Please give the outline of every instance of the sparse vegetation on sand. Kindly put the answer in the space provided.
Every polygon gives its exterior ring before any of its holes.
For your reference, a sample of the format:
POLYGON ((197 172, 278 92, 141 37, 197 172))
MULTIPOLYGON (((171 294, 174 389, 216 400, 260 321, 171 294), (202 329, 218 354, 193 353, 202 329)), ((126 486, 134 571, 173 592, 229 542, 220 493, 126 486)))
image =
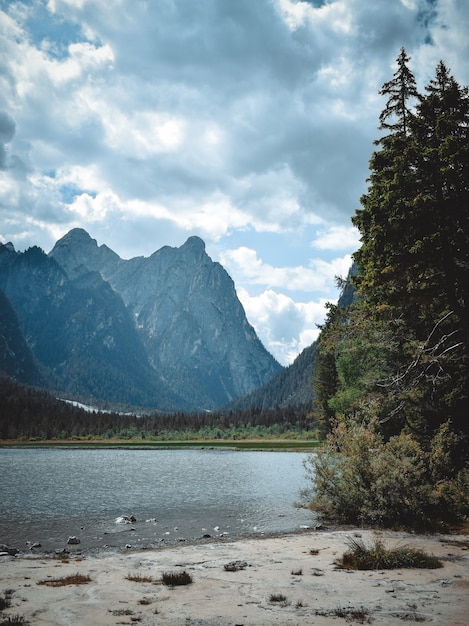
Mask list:
POLYGON ((363 607, 357 609, 348 607, 347 608, 337 607, 337 608, 329 611, 325 611, 317 610, 315 615, 322 616, 326 616, 339 617, 344 619, 350 622, 352 621, 361 624, 367 623, 371 623, 371 619, 369 616, 369 611, 363 607))
POLYGON ((17 614, 9 616, 4 615, 0 615, 0 626, 7 626, 11 624, 16 624, 16 626, 29 626, 30 622, 26 620, 23 616, 17 614))
POLYGON ((0 596, 0 611, 4 610, 5 608, 9 608, 11 605, 11 594, 7 592, 5 592, 3 597, 0 596))
POLYGON ((343 569, 371 570, 382 569, 417 568, 434 569, 442 567, 441 561, 434 556, 426 554, 424 551, 412 548, 408 546, 403 546, 391 549, 385 547, 384 542, 378 537, 370 546, 360 539, 349 538, 348 543, 349 549, 337 563, 343 569))
POLYGON ((288 606, 290 603, 285 595, 281 593, 272 593, 269 598, 269 602, 272 604, 276 604, 282 606, 288 606))
POLYGON ((143 576, 138 574, 132 575, 133 574, 128 574, 125 578, 130 581, 134 582, 143 583, 153 583, 158 582, 150 576, 143 576))
POLYGON ((169 586, 182 586, 191 584, 193 581, 192 576, 185 571, 180 572, 166 572, 162 574, 161 581, 164 585, 169 586))
POLYGON ((75 585, 86 584, 91 581, 90 575, 84 575, 77 573, 75 574, 54 579, 47 579, 37 582, 38 585, 43 585, 53 587, 58 587, 70 585, 75 585))

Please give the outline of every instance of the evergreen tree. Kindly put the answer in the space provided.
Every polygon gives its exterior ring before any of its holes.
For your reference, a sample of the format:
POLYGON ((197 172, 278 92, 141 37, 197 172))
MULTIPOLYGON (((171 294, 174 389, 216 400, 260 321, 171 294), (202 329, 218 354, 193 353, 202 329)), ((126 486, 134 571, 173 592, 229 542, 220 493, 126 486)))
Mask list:
POLYGON ((418 96, 412 75, 405 65, 408 58, 402 50, 394 80, 385 84, 381 93, 390 96, 381 117, 381 128, 391 131, 377 142, 381 149, 372 155, 369 191, 362 198, 363 209, 356 212, 353 221, 362 234, 362 246, 354 256, 361 269, 359 285, 362 298, 380 314, 386 308, 388 320, 402 331, 400 349, 395 353, 394 374, 383 386, 394 398, 396 409, 411 427, 428 437, 448 418, 452 418, 462 432, 469 432, 467 421, 469 376, 468 369, 469 344, 467 304, 469 293, 469 149, 467 140, 469 103, 467 89, 459 87, 442 62, 438 65, 435 78, 426 89, 426 96, 418 96), (406 98, 418 98, 415 114, 406 105, 406 98))
POLYGON ((354 256, 359 268, 357 301, 343 311, 332 309, 318 341, 321 363, 318 395, 324 414, 328 409, 332 427, 327 447, 311 460, 315 485, 315 502, 320 509, 348 521, 364 520, 390 524, 398 520, 396 501, 407 500, 411 474, 418 471, 414 503, 402 512, 401 521, 426 524, 469 514, 469 450, 469 313, 469 89, 459 86, 441 61, 423 96, 418 94, 405 50, 401 50, 393 79, 385 84, 380 93, 388 98, 380 119, 382 135, 370 160, 369 187, 352 221, 360 231, 362 245, 354 256), (400 479, 401 491, 395 489, 400 479))
POLYGON ((352 221, 361 233, 362 247, 355 253, 355 259, 360 269, 360 277, 357 281, 364 297, 371 302, 398 301, 406 297, 401 288, 408 284, 408 272, 403 272, 408 260, 409 249, 415 238, 414 227, 409 231, 409 222, 413 222, 412 203, 417 194, 415 174, 413 164, 415 146, 409 132, 409 126, 412 115, 408 102, 419 97, 415 85, 415 78, 406 65, 409 59, 403 48, 398 58, 398 68, 393 79, 383 85, 380 94, 389 98, 380 118, 380 129, 389 132, 374 143, 380 148, 372 154, 370 165, 369 190, 361 199, 362 209, 356 211, 352 221))
POLYGON ((397 59, 397 69, 393 76, 393 79, 385 83, 380 91, 380 95, 388 96, 388 100, 386 105, 379 118, 380 124, 380 128, 391 130, 394 136, 400 136, 405 138, 408 134, 409 121, 412 116, 412 112, 408 105, 408 101, 419 97, 415 77, 409 69, 407 64, 410 60, 410 58, 403 47, 397 59))
POLYGON ((448 310, 453 311, 461 331, 460 337, 469 353, 469 126, 469 92, 467 87, 461 88, 450 74, 442 60, 437 67, 435 77, 426 88, 426 95, 422 98, 412 125, 416 144, 415 167, 418 177, 419 193, 415 200, 415 207, 421 217, 420 236, 412 250, 419 277, 426 277, 427 291, 431 291, 434 300, 443 301, 448 310))

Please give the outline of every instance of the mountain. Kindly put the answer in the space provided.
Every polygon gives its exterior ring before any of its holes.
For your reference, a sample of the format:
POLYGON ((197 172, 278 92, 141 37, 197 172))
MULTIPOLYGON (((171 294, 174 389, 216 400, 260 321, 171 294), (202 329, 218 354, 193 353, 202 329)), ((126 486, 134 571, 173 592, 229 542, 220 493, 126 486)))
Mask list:
POLYGON ((185 405, 164 381, 159 378, 148 362, 145 350, 129 312, 120 298, 98 272, 84 272, 71 279, 55 260, 48 257, 38 246, 18 254, 13 248, 0 245, 0 285, 16 314, 22 334, 40 367, 47 388, 73 396, 98 399, 126 405, 158 406, 166 410, 185 405))
POLYGON ((251 393, 228 404, 226 408, 232 411, 254 409, 269 409, 284 408, 292 406, 302 406, 311 408, 313 399, 312 388, 312 378, 313 374, 316 343, 313 343, 302 351, 296 358, 293 363, 277 374, 274 378, 264 385, 251 393))
POLYGON ((34 384, 40 384, 41 377, 33 355, 22 333, 17 315, 14 310, 4 292, 0 288, 0 371, 14 378, 20 382, 34 384))
POLYGON ((206 253, 204 241, 197 237, 191 237, 180 248, 164 247, 148 257, 140 257, 124 260, 104 244, 100 246, 83 229, 74 229, 57 242, 50 254, 70 276, 75 276, 90 270, 98 271, 122 299, 131 315, 144 346, 151 366, 174 391, 194 408, 214 408, 245 394, 264 384, 282 369, 264 347, 246 318, 243 308, 237 297, 233 281, 219 263, 213 262, 206 253))
MULTIPOLYGON (((313 377, 317 342, 314 342, 300 353, 293 363, 280 372, 276 376, 263 386, 255 390, 251 393, 228 404, 226 408, 230 410, 267 409, 272 409, 296 406, 312 407, 314 398, 313 391, 313 377)), ((358 275, 358 266, 353 262, 346 278, 342 283, 341 290, 337 305, 343 308, 350 306, 356 299, 356 292, 353 282, 353 278, 358 275)))
POLYGON ((47 379, 48 388, 84 398, 91 396, 112 403, 140 405, 165 410, 192 410, 213 409, 246 394, 263 385, 283 369, 264 347, 246 318, 244 310, 237 297, 233 282, 221 265, 212 261, 206 252, 204 243, 199 237, 191 237, 179 248, 164 247, 150 256, 124 260, 104 244, 100 246, 83 229, 74 229, 58 241, 48 256, 36 246, 22 253, 16 252, 11 244, 0 245, 0 285, 16 313, 21 331, 47 379))

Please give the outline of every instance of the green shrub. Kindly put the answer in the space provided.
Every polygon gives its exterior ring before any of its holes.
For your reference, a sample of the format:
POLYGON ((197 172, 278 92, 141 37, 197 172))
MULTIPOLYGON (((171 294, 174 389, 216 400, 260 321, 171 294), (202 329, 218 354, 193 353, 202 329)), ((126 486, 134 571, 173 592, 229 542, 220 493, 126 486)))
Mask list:
POLYGON ((442 425, 425 446, 404 431, 386 440, 381 433, 378 420, 360 424, 343 420, 336 424, 325 444, 307 457, 305 467, 312 486, 303 492, 303 501, 311 508, 332 519, 351 524, 417 529, 438 528, 447 523, 456 523, 469 517, 469 469, 459 469, 458 461, 464 442, 461 435, 454 432, 449 422, 442 425))
POLYGON ((312 482, 312 489, 303 493, 304 498, 309 500, 308 505, 326 516, 344 522, 358 524, 401 527, 427 526, 431 521, 430 507, 432 500, 432 488, 427 479, 424 454, 419 444, 408 435, 402 433, 386 442, 377 431, 377 426, 342 422, 337 425, 324 447, 308 457, 305 466, 312 482))
POLYGON ((435 557, 427 554, 421 550, 415 549, 405 546, 392 549, 388 549, 380 539, 376 539, 372 545, 368 546, 362 541, 351 538, 349 540, 349 551, 345 553, 338 563, 340 567, 346 569, 367 570, 411 568, 417 568, 434 569, 442 567, 442 563, 435 557))

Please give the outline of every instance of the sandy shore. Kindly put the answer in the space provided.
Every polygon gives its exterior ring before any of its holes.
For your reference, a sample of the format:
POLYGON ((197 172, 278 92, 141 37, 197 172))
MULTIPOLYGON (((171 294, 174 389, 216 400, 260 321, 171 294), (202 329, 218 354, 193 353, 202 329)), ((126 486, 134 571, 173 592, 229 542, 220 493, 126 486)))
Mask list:
POLYGON ((402 533, 365 531, 329 531, 325 530, 282 536, 188 545, 153 550, 74 555, 67 558, 28 556, 0 557, 0 594, 11 597, 11 606, 3 611, 4 616, 20 615, 32 624, 67 626, 94 626, 124 624, 175 626, 247 626, 277 624, 296 626, 371 623, 392 626, 410 622, 429 622, 443 626, 467 626, 469 622, 469 535, 407 535, 402 533), (347 539, 359 534, 365 542, 371 540, 377 533, 382 537, 387 547, 406 545, 421 549, 440 558, 445 566, 432 570, 423 569, 351 572, 338 569, 334 563, 348 548, 347 539), (171 588, 158 583, 163 572, 185 571, 192 576, 193 584, 171 588), (43 585, 37 582, 78 574, 90 576, 90 582, 80 585, 54 587, 43 585), (226 571, 224 566, 234 561, 245 561, 246 567, 237 571, 226 571), (131 581, 129 577, 151 577, 151 582, 131 581), (272 601, 274 597, 285 597, 285 601, 272 601))

